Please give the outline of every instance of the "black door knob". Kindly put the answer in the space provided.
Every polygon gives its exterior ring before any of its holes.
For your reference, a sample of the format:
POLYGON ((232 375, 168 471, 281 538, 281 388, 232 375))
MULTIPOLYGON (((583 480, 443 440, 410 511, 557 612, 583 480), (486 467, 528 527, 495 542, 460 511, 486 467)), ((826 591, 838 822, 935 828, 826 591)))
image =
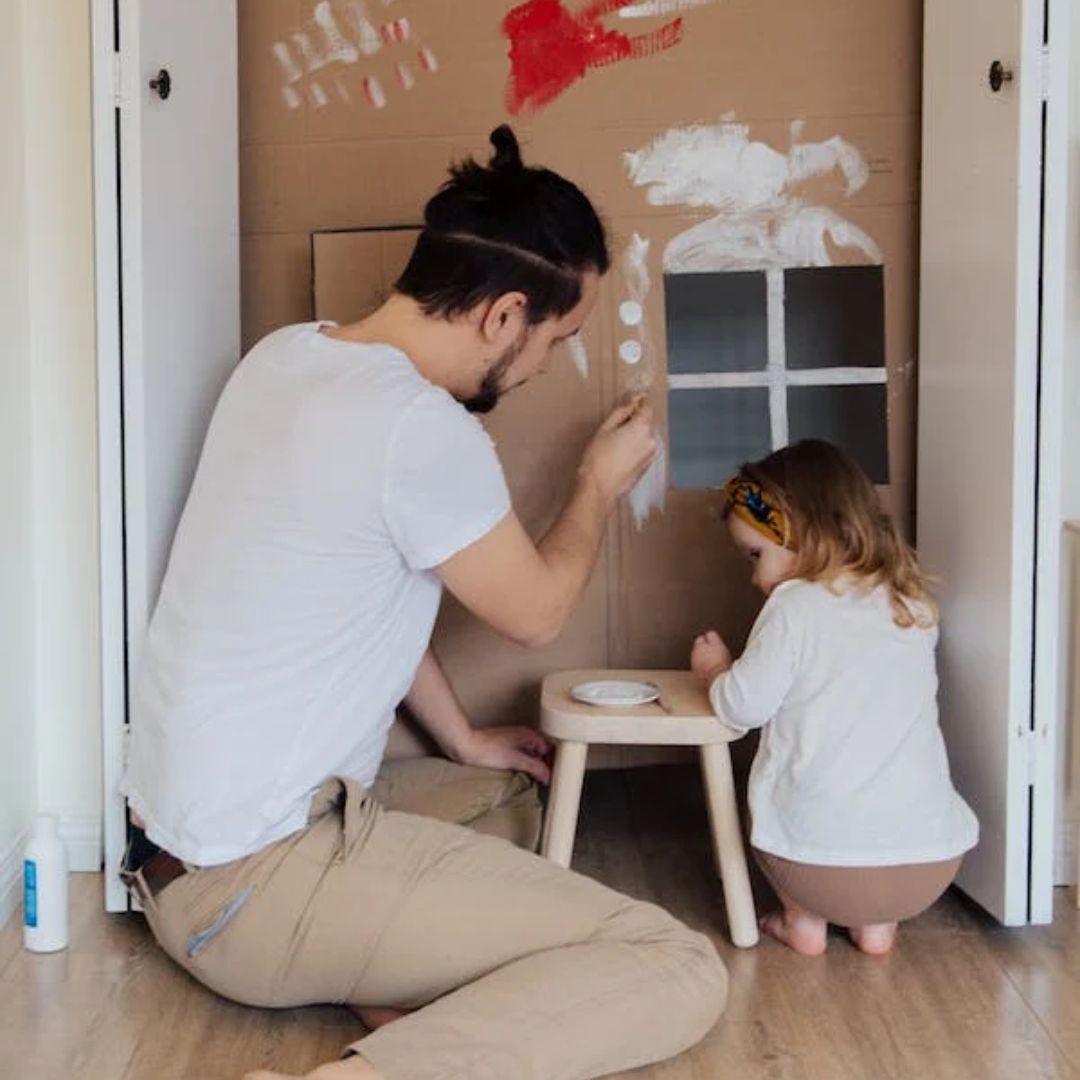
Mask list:
POLYGON ((1000 60, 994 60, 990 66, 988 76, 988 80, 991 90, 996 93, 1000 91, 1004 83, 1012 82, 1014 77, 1013 71, 1005 68, 1000 60))
POLYGON ((149 84, 151 90, 155 91, 161 100, 166 100, 170 96, 171 90, 171 77, 169 71, 163 68, 159 72, 156 78, 152 79, 149 84))

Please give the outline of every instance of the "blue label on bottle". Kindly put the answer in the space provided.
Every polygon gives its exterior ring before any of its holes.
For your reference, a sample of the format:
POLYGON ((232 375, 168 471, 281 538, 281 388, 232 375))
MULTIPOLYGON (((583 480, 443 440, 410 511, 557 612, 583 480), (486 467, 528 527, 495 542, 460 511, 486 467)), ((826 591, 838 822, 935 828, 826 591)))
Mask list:
POLYGON ((36 863, 30 860, 24 860, 24 922, 27 927, 36 928, 38 924, 38 909, 37 872, 36 863))

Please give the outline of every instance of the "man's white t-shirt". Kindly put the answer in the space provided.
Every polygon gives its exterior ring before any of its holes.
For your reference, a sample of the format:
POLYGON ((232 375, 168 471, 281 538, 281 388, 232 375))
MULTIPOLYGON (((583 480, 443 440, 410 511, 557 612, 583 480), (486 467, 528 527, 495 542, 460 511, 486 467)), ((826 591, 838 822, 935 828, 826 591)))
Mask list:
POLYGON ((978 822, 953 786, 938 717, 935 655, 937 628, 897 627, 885 586, 870 591, 792 580, 775 588, 761 612, 742 656, 711 684, 710 698, 717 716, 739 731, 762 727, 761 742, 752 767, 749 788, 753 845, 760 850, 800 863, 863 867, 944 861, 971 849, 978 840, 978 822))
POLYGON ((220 864, 252 853, 305 826, 312 794, 327 777, 340 776, 370 784, 379 768, 395 709, 407 693, 429 642, 442 591, 434 568, 489 532, 511 509, 507 487, 492 442, 478 421, 447 393, 424 379, 404 354, 389 346, 339 342, 310 324, 282 328, 259 343, 237 367, 215 410, 152 620, 134 696, 130 760, 122 788, 156 844, 197 866, 220 864))

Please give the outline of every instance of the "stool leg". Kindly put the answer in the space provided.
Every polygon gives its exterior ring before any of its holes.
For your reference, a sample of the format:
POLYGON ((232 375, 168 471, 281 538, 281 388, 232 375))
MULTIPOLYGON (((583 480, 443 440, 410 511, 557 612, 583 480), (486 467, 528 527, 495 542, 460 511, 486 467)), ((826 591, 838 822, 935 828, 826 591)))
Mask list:
POLYGON ((758 944, 759 932, 739 822, 729 749, 726 743, 703 745, 700 750, 712 836, 723 889, 732 941, 737 947, 748 948, 758 944))
POLYGON ((558 743, 540 853, 558 866, 569 867, 572 855, 587 753, 587 744, 565 741, 558 743))

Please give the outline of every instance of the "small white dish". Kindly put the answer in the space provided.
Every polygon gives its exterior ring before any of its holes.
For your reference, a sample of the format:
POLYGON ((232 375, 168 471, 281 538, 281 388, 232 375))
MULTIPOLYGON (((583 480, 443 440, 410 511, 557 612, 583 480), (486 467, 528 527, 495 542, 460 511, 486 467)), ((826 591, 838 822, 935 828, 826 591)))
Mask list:
POLYGON ((660 688, 655 683, 623 680, 598 680, 578 684, 570 690, 571 699, 581 703, 601 707, 623 707, 644 705, 657 701, 661 696, 660 688))

